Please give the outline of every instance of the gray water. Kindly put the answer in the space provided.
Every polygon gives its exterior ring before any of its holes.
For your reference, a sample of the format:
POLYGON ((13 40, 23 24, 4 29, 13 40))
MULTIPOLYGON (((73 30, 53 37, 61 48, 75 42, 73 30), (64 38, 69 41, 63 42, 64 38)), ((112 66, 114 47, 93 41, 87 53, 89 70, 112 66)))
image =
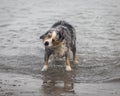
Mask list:
MULTIPOLYGON (((6 73, 27 75, 31 76, 40 80, 48 79, 50 80, 69 81, 76 84, 85 83, 118 82, 120 81, 120 31, 119 33, 120 27, 120 1, 118 0, 0 0, 0 72, 5 74, 6 73), (43 65, 44 51, 44 47, 39 37, 41 35, 49 29, 52 25, 54 23, 59 20, 64 20, 68 22, 74 26, 77 32, 77 58, 80 64, 76 65, 72 64, 73 71, 67 74, 64 69, 64 61, 59 62, 51 64, 49 69, 47 73, 45 72, 40 72, 43 65)), ((4 77, 0 77, 1 81, 4 77)))

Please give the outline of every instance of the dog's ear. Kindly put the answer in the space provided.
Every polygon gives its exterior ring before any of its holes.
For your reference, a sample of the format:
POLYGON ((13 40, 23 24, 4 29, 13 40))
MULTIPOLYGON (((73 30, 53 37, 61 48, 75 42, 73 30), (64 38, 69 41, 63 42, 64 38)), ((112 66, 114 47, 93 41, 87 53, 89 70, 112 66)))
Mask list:
POLYGON ((44 36, 45 38, 48 33, 49 32, 47 32, 40 36, 40 39, 44 39, 44 36))
POLYGON ((62 41, 65 37, 64 33, 64 29, 61 29, 59 32, 59 40, 61 40, 62 41))
POLYGON ((40 39, 43 39, 44 37, 44 35, 40 36, 40 39))

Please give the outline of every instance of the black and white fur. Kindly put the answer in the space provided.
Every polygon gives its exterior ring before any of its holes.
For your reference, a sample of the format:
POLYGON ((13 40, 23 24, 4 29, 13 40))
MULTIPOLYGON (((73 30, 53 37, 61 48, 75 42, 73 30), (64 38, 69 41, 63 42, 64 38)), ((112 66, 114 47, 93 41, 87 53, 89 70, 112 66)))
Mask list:
POLYGON ((76 59, 76 33, 74 27, 70 24, 65 21, 59 21, 54 24, 52 26, 46 33, 41 36, 40 35, 40 39, 42 39, 45 47, 44 64, 43 69, 42 67, 42 71, 46 71, 48 68, 48 61, 50 56, 53 55, 53 56, 58 58, 63 57, 65 56, 66 66, 66 71, 71 71, 71 69, 69 57, 70 57, 69 55, 69 51, 71 50, 73 54, 73 60, 75 63, 76 59))

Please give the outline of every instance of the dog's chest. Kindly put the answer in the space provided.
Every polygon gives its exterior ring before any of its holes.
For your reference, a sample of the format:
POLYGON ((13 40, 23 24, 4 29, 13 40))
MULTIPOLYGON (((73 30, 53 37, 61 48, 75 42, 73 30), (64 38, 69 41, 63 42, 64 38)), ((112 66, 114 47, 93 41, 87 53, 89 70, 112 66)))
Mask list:
POLYGON ((54 49, 53 54, 55 58, 59 58, 64 56, 66 51, 67 51, 67 47, 63 44, 59 46, 54 49))

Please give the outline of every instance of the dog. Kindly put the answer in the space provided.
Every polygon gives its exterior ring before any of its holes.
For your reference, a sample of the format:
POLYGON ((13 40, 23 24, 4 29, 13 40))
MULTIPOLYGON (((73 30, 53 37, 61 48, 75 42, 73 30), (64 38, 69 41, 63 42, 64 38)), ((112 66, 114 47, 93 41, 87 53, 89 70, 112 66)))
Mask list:
POLYGON ((67 22, 65 21, 59 21, 54 24, 52 26, 46 33, 41 36, 40 35, 40 39, 44 40, 43 41, 43 43, 45 47, 44 63, 43 69, 42 67, 42 71, 46 71, 48 68, 48 61, 50 56, 53 55, 56 59, 56 57, 58 58, 65 57, 66 65, 66 71, 70 71, 72 70, 70 64, 70 53, 69 51, 71 50, 73 54, 73 61, 76 62, 76 32, 73 26, 67 22))

